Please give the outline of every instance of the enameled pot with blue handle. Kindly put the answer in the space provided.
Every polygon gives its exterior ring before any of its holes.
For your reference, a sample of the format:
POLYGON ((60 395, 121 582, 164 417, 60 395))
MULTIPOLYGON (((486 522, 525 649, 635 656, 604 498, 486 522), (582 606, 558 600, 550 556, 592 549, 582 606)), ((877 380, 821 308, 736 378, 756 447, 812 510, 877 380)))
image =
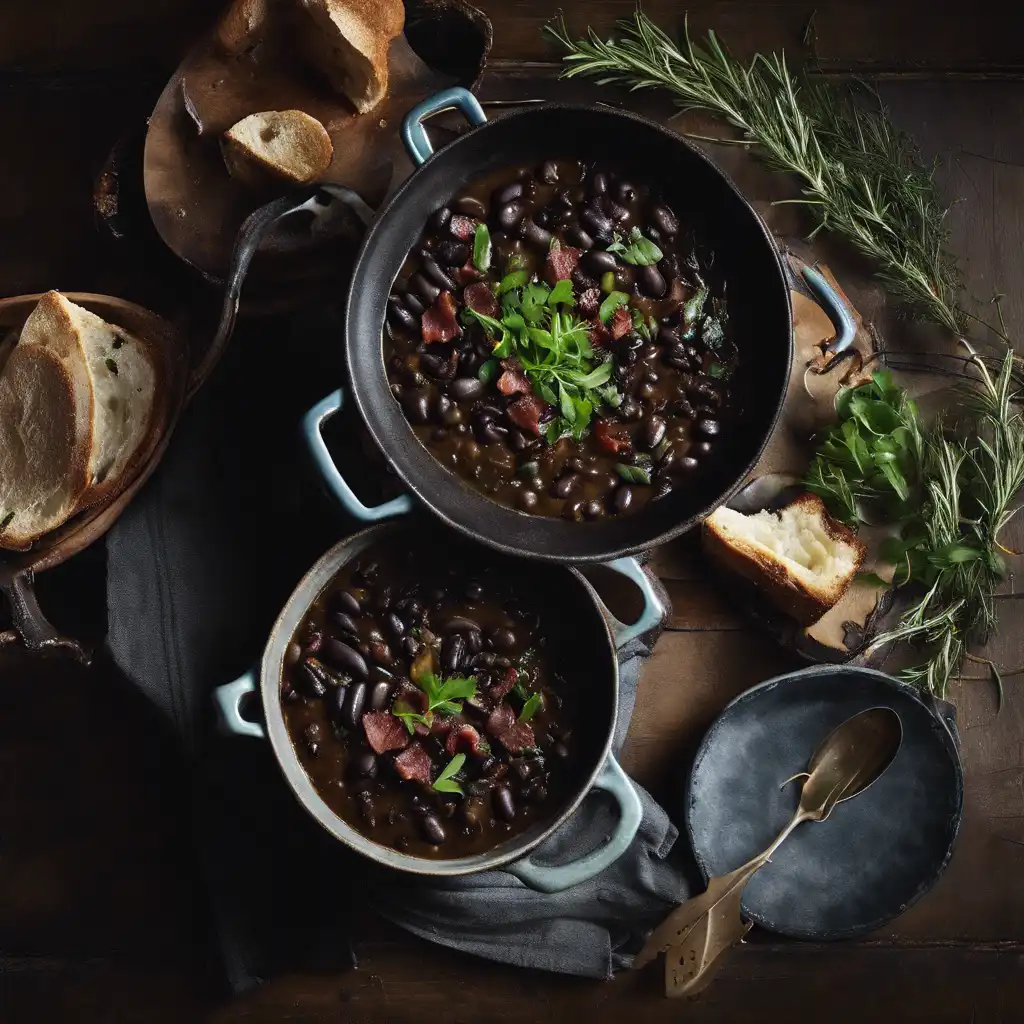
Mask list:
POLYGON ((346 564, 370 545, 385 541, 394 545, 425 544, 467 545, 466 541, 439 526, 419 524, 379 523, 339 542, 318 561, 296 587, 274 625, 259 665, 241 678, 214 691, 215 705, 222 731, 269 740, 282 773, 297 799, 328 832, 356 851, 381 864, 402 871, 435 876, 460 875, 502 867, 538 891, 557 892, 593 877, 621 856, 633 840, 642 818, 640 798, 610 750, 616 725, 619 696, 618 649, 657 626, 665 611, 644 571, 632 557, 613 560, 606 566, 630 580, 643 596, 643 611, 633 624, 622 623, 611 614, 588 581, 574 568, 527 561, 477 549, 471 553, 483 572, 511 573, 535 597, 536 610, 549 609, 546 620, 573 638, 573 674, 586 682, 586 699, 580 702, 581 720, 574 725, 579 757, 565 769, 575 773, 566 792, 572 795, 551 816, 488 851, 459 859, 429 859, 412 856, 373 842, 332 811, 315 790, 303 768, 286 728, 279 697, 287 647, 311 605, 346 564), (571 815, 591 789, 603 790, 618 807, 618 821, 605 843, 574 862, 552 866, 536 863, 529 854, 571 815), (254 693, 262 704, 262 716, 243 714, 246 703, 254 693))
MULTIPOLYGON (((240 237, 225 307, 225 323, 231 324, 243 273, 261 234, 282 217, 299 211, 317 218, 336 201, 346 204, 368 229, 353 275, 347 302, 344 342, 350 394, 367 428, 409 493, 374 509, 362 504, 343 478, 320 436, 320 426, 342 408, 342 391, 329 394, 307 417, 307 436, 328 489, 358 518, 372 522, 410 510, 417 501, 459 532, 500 551, 552 562, 597 562, 638 552, 669 540, 698 523, 732 495, 752 471, 777 422, 786 393, 793 353, 790 283, 776 243, 760 217, 723 172, 679 135, 643 117, 605 107, 541 104, 489 121, 477 99, 465 89, 452 87, 411 109, 402 126, 402 139, 417 169, 375 214, 353 191, 331 184, 303 197, 287 197, 256 212, 240 237), (634 514, 581 523, 527 514, 493 501, 448 470, 419 441, 389 387, 382 349, 386 304, 393 282, 431 214, 474 180, 499 167, 539 163, 550 157, 612 162, 622 171, 659 189, 679 215, 715 253, 716 270, 725 281, 729 312, 742 355, 734 380, 738 400, 731 425, 706 466, 688 483, 634 514), (448 108, 464 113, 472 128, 434 153, 423 121, 448 108)), ((805 280, 836 324, 835 352, 852 342, 855 326, 844 305, 814 268, 806 269, 805 280)))

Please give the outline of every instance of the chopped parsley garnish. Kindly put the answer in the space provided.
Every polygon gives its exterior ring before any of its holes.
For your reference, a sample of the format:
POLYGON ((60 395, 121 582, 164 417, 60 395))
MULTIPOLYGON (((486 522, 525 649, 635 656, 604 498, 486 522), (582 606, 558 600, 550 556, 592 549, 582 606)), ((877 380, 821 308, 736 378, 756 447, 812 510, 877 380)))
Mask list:
POLYGON ((631 230, 628 237, 628 245, 624 242, 619 234, 615 233, 613 243, 607 247, 607 251, 617 254, 626 262, 638 266, 648 266, 658 263, 663 257, 663 253, 655 243, 643 235, 638 227, 634 226, 631 230))
MULTIPOLYGON (((560 412, 547 427, 546 437, 550 444, 567 435, 580 439, 589 426, 594 410, 601 407, 617 407, 623 399, 611 381, 613 362, 595 353, 590 342, 591 325, 575 316, 569 309, 576 304, 570 280, 561 280, 551 289, 541 282, 528 282, 522 290, 514 289, 503 296, 501 319, 466 308, 462 314, 464 323, 479 322, 493 343, 493 356, 497 360, 515 357, 529 380, 534 393, 560 412)), ((622 296, 622 303, 629 300, 623 293, 613 293, 622 296)))
POLYGON ((424 672, 413 680, 427 696, 428 702, 427 710, 422 713, 414 711, 409 705, 400 700, 396 701, 392 709, 392 714, 402 719, 411 735, 418 723, 428 728, 432 725, 435 712, 443 714, 459 714, 462 710, 461 700, 473 697, 476 693, 476 677, 450 677, 442 682, 437 676, 430 672, 424 672))
POLYGON ((525 723, 532 719, 535 714, 544 707, 544 696, 539 692, 532 693, 524 704, 519 716, 518 720, 525 723))
POLYGON ((436 791, 462 794, 462 790, 459 784, 453 778, 461 769, 466 759, 466 754, 459 753, 454 756, 440 773, 432 785, 436 791))
POLYGON ((488 271, 491 265, 492 247, 489 229, 485 223, 478 223, 475 230, 473 248, 473 262, 477 269, 484 273, 488 271))

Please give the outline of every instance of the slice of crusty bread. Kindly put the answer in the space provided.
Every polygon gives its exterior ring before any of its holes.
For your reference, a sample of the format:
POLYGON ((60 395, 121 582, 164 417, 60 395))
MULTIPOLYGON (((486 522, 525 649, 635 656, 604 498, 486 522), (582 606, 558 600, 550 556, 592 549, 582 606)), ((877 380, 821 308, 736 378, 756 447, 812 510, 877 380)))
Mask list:
POLYGON ((272 0, 232 0, 216 25, 215 34, 217 42, 226 53, 236 56, 246 52, 257 44, 265 31, 272 0))
POLYGON ((87 487, 79 499, 77 508, 94 504, 119 487, 128 473, 134 468, 135 459, 151 429, 157 381, 156 364, 146 343, 51 290, 42 297, 23 327, 18 348, 43 347, 57 355, 70 376, 90 389, 93 397, 87 487))
POLYGON ((401 0, 297 0, 299 8, 298 26, 299 40, 312 64, 325 75, 333 88, 349 98, 361 114, 370 111, 386 95, 388 84, 388 52, 391 39, 401 33, 404 25, 404 6, 401 0))
POLYGON ((820 496, 804 494, 776 513, 764 511, 748 516, 722 506, 705 521, 703 538, 706 550, 718 563, 751 581, 781 610, 806 626, 816 621, 842 597, 863 561, 865 549, 852 530, 829 515, 820 496))
POLYGON ((43 346, 15 346, 0 375, 0 548, 24 549, 43 534, 62 524, 73 512, 87 488, 92 434, 92 395, 86 375, 72 373, 57 354, 43 346))
POLYGON ((334 149, 329 134, 318 120, 300 110, 261 112, 249 115, 231 127, 222 137, 222 153, 230 174, 248 184, 258 186, 274 178, 307 184, 320 176, 330 164, 334 149))

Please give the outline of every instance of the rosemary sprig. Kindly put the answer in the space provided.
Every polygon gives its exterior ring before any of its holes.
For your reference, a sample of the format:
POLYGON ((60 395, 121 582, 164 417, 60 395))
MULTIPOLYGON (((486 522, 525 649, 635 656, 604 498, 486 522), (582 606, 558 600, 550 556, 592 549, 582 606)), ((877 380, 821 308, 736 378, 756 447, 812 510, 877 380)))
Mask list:
POLYGON ((595 76, 600 83, 618 83, 637 89, 662 88, 672 93, 683 110, 705 110, 722 117, 742 133, 744 142, 756 144, 767 165, 799 176, 804 183, 801 203, 817 216, 819 227, 840 234, 874 262, 882 282, 919 315, 961 334, 966 317, 957 304, 962 283, 954 260, 947 254, 946 212, 933 185, 933 168, 924 168, 910 139, 893 125, 879 102, 867 107, 852 91, 812 82, 790 72, 784 55, 757 55, 748 66, 732 58, 712 31, 703 47, 692 42, 685 30, 681 47, 638 9, 631 20, 621 21, 619 38, 603 41, 590 29, 587 39, 572 41, 562 20, 545 28, 567 49, 565 76, 595 76))

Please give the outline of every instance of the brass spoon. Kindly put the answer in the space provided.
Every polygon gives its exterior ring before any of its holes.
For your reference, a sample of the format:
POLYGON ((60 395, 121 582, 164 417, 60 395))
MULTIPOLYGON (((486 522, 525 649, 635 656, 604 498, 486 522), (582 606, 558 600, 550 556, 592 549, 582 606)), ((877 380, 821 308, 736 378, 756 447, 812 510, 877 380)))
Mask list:
POLYGON ((814 753, 806 770, 783 783, 806 777, 796 813, 769 848, 729 874, 710 879, 706 892, 682 904, 655 930, 634 962, 634 969, 643 967, 662 952, 666 952, 666 995, 695 994, 708 984, 727 950, 746 935, 752 925, 740 916, 740 898, 744 886, 798 825, 806 821, 825 821, 836 804, 860 793, 877 780, 894 759, 902 741, 902 723, 896 711, 878 706, 847 719, 826 737, 814 753))

